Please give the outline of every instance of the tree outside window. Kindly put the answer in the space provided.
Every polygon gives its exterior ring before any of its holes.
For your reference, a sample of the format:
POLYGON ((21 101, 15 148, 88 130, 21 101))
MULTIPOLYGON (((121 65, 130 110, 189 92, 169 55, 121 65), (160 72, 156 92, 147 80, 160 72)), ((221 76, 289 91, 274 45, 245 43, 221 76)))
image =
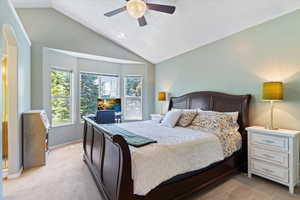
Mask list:
POLYGON ((81 119, 85 116, 89 114, 94 114, 97 110, 97 101, 99 94, 99 84, 98 75, 89 73, 80 73, 80 113, 81 119))
POLYGON ((54 125, 58 125, 67 123, 71 123, 73 121, 72 116, 72 90, 71 92, 72 84, 72 72, 68 71, 60 70, 56 69, 52 69, 51 72, 51 98, 52 124, 54 125))

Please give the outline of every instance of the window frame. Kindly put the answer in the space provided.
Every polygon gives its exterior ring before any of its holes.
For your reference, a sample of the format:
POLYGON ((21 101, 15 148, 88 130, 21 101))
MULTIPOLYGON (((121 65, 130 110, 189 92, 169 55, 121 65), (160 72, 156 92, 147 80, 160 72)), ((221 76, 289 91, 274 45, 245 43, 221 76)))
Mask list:
POLYGON ((100 79, 101 76, 114 77, 118 79, 118 80, 117 87, 118 85, 117 91, 118 89, 117 93, 117 96, 115 97, 109 97, 112 98, 121 98, 121 86, 120 82, 121 80, 120 75, 116 74, 104 74, 100 73, 102 74, 98 74, 99 88, 99 97, 97 98, 104 98, 100 96, 101 94, 101 79, 100 81, 101 77, 100 79))
POLYGON ((51 114, 50 116, 51 126, 55 128, 55 127, 59 127, 73 125, 75 124, 75 119, 74 112, 75 114, 74 96, 74 74, 73 70, 61 67, 52 66, 51 68, 50 66, 50 72, 49 76, 50 80, 50 102, 50 110, 51 114), (51 75, 52 71, 57 71, 70 73, 70 96, 68 97, 61 96, 57 95, 58 96, 53 97, 51 89, 52 84, 51 81, 51 75), (53 118, 52 116, 53 112, 52 107, 52 100, 59 98, 69 99, 70 103, 70 113, 71 121, 69 122, 60 123, 56 124, 53 122, 53 118))
POLYGON ((143 96, 144 86, 144 76, 142 75, 124 75, 123 78, 123 96, 124 100, 123 107, 124 114, 123 117, 125 121, 142 121, 144 117, 143 107, 143 102, 144 94, 143 96), (136 99, 140 99, 141 101, 141 117, 139 118, 130 119, 126 119, 126 106, 127 98, 136 99), (141 95, 140 97, 134 96, 128 96, 126 93, 126 81, 128 78, 129 77, 140 77, 141 79, 142 86, 141 89, 141 95))

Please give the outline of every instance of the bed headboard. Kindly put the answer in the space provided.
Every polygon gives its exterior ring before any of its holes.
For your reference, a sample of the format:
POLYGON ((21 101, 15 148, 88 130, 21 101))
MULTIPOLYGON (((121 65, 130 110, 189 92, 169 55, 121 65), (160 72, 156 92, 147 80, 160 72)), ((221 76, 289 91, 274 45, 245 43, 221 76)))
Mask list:
POLYGON ((189 93, 179 97, 171 97, 169 107, 169 111, 173 108, 184 109, 190 109, 199 108, 203 110, 209 110, 223 112, 234 112, 239 111, 238 123, 240 127, 240 132, 244 132, 245 128, 249 125, 249 106, 251 95, 232 95, 218 92, 206 91, 197 92, 189 93))
POLYGON ((236 160, 241 164, 241 169, 243 172, 247 172, 247 136, 246 127, 249 126, 249 106, 251 95, 232 95, 218 92, 206 91, 197 92, 189 93, 179 97, 171 97, 169 107, 169 111, 173 108, 184 109, 192 109, 199 108, 203 110, 209 110, 223 112, 234 112, 239 111, 238 123, 240 127, 239 130, 242 136, 242 148, 239 155, 239 159, 236 160))

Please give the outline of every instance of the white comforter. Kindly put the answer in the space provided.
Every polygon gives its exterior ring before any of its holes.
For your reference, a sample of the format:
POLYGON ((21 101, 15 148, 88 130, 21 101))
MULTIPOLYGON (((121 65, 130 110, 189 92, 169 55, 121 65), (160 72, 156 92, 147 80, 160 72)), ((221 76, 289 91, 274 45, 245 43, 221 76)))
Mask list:
POLYGON ((177 175, 204 168, 215 162, 223 160, 224 158, 223 150, 218 138, 213 134, 202 132, 180 127, 172 128, 164 127, 150 121, 145 121, 143 122, 123 123, 118 125, 122 128, 137 134, 156 140, 158 143, 151 144, 140 148, 135 148, 130 146, 132 161, 132 177, 134 181, 134 193, 138 195, 145 195, 161 183, 177 175))

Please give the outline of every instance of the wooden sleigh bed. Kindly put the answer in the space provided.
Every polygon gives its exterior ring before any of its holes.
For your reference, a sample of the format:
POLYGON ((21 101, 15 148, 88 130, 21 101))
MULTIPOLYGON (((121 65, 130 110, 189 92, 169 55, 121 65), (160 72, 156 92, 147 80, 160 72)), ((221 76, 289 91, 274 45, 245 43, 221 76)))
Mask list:
POLYGON ((131 156, 128 144, 120 135, 113 135, 100 128, 91 120, 85 118, 84 131, 84 141, 83 145, 84 149, 84 159, 96 183, 99 190, 102 194, 105 200, 164 200, 179 199, 188 195, 205 187, 222 181, 231 175, 243 171, 247 171, 247 134, 245 129, 248 125, 250 95, 232 95, 216 92, 203 91, 191 93, 178 97, 172 97, 169 106, 169 110, 173 108, 188 109, 199 108, 203 110, 210 110, 224 112, 239 112, 238 122, 240 127, 239 130, 242 136, 242 148, 231 156, 220 162, 213 164, 206 168, 173 177, 173 178, 159 185, 145 196, 139 196, 134 194, 133 187, 131 160, 131 156))

